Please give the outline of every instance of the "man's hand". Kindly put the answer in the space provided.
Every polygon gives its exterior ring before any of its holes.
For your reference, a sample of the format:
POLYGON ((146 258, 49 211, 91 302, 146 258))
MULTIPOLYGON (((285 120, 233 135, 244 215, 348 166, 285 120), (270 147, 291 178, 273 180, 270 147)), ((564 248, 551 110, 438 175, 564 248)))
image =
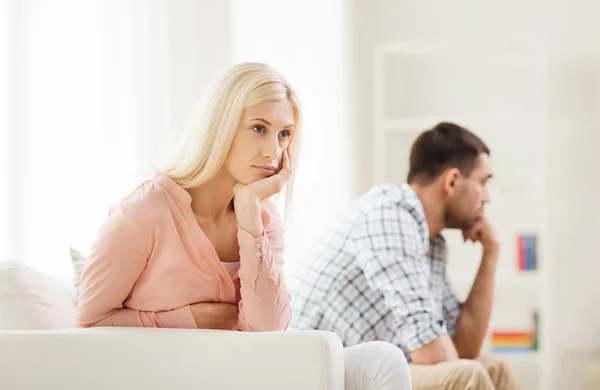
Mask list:
POLYGON ((483 217, 474 224, 471 229, 463 232, 463 239, 465 242, 470 240, 474 242, 480 242, 482 246, 484 253, 498 253, 500 245, 493 227, 489 222, 487 218, 483 217))
POLYGON ((446 334, 442 334, 441 336, 429 343, 411 352, 410 355, 412 363, 417 364, 436 364, 441 362, 459 359, 457 351, 450 337, 446 334))
POLYGON ((210 329, 233 330, 237 329, 239 310, 237 305, 228 303, 198 303, 190 305, 190 307, 198 328, 201 329, 210 329))

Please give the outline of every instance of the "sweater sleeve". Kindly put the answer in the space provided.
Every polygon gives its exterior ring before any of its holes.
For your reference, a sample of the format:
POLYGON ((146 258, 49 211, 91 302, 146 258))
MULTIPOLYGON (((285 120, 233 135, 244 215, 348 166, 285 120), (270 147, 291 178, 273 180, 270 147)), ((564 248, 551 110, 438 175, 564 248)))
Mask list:
POLYGON ((107 220, 100 229, 97 239, 90 251, 89 262, 82 274, 81 283, 81 292, 77 308, 76 327, 105 326, 191 328, 197 327, 189 305, 172 310, 156 312, 140 311, 124 308, 124 304, 145 267, 152 247, 152 239, 147 226, 142 230, 131 215, 124 210, 123 206, 119 205, 112 209, 107 220))
POLYGON ((238 227, 238 241, 240 249, 240 282, 241 300, 239 306, 239 329, 247 331, 266 331, 285 330, 291 319, 291 300, 288 292, 283 273, 283 258, 284 246, 282 221, 273 205, 268 203, 263 211, 263 223, 266 228, 262 235, 257 237, 238 227))

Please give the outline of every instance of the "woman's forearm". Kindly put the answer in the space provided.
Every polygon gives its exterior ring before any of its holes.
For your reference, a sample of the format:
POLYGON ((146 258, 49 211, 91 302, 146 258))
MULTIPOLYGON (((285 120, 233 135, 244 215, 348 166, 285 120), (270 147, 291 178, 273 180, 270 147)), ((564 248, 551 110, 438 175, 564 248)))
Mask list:
POLYGON ((141 311, 125 308, 116 309, 110 313, 107 317, 94 322, 89 321, 85 318, 80 318, 76 326, 81 327, 110 326, 127 327, 152 327, 175 328, 196 328, 196 324, 192 313, 189 306, 186 306, 172 310, 156 312, 148 311, 141 311))
POLYGON ((283 246, 279 231, 271 231, 257 238, 248 232, 239 228, 238 233, 238 240, 240 247, 240 290, 241 294, 240 309, 240 330, 257 331, 284 330, 291 320, 291 301, 282 271, 283 259, 283 246))

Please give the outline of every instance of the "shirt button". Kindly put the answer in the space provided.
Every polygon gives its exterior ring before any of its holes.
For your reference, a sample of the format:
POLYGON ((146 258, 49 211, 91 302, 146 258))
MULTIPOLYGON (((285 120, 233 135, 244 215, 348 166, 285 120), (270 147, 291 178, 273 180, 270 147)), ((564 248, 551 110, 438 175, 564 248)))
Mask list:
POLYGON ((260 249, 261 248, 261 244, 259 243, 257 243, 256 246, 256 248, 260 249))
POLYGON ((256 252, 256 257, 261 257, 261 253, 260 252, 256 252))

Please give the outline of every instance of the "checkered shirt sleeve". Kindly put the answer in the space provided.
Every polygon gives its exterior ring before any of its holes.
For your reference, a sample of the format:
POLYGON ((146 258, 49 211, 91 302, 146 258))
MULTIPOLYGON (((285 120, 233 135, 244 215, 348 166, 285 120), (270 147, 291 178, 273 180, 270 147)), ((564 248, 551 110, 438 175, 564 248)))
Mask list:
POLYGON ((411 213, 403 208, 384 205, 365 213, 363 221, 356 226, 360 229, 357 239, 358 248, 370 248, 360 250, 358 258, 369 286, 382 294, 387 308, 391 311, 397 331, 396 340, 408 351, 415 350, 439 337, 447 331, 442 313, 436 310, 435 299, 429 287, 431 271, 428 256, 428 238, 423 238, 429 234, 421 232, 420 224, 411 213))
POLYGON ((455 294, 447 277, 446 270, 447 247, 444 239, 441 235, 430 239, 429 255, 431 262, 431 268, 432 276, 430 284, 430 288, 438 292, 436 295, 438 304, 437 308, 441 308, 444 320, 449 334, 453 336, 455 332, 458 319, 460 315, 463 305, 455 294))
POLYGON ((443 316, 446 323, 447 330, 450 335, 454 336, 456 329, 457 324, 463 305, 463 304, 458 298, 455 294, 448 280, 446 278, 444 281, 443 294, 443 316))

